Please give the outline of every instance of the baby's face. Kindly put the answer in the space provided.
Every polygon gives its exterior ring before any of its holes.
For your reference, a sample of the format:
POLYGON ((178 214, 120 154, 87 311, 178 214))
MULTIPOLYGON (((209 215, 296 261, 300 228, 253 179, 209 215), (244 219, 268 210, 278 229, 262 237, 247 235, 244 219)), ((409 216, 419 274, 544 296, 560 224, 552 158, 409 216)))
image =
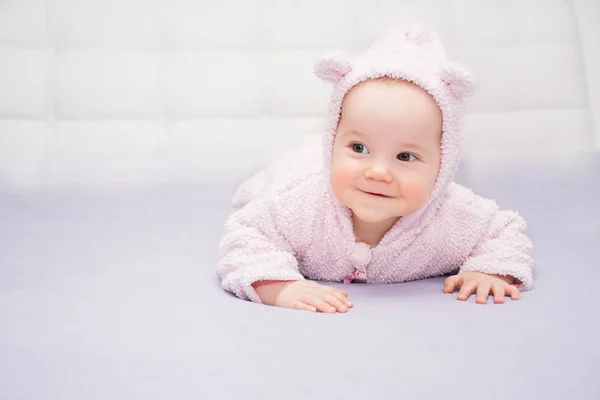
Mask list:
POLYGON ((368 223, 377 223, 408 215, 416 211, 427 202, 436 181, 440 164, 440 145, 442 126, 442 114, 434 99, 425 91, 407 81, 379 80, 368 80, 354 87, 345 97, 334 145, 330 179, 333 193, 340 202, 352 210, 356 218, 368 223))

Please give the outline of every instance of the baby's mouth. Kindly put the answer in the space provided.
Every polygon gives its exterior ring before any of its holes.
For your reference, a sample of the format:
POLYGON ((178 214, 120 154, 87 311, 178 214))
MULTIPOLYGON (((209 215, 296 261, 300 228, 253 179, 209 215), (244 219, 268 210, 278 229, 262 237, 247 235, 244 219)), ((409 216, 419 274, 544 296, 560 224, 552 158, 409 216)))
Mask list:
POLYGON ((370 192, 361 190, 361 192, 365 193, 365 194, 381 198, 392 198, 392 196, 388 196, 380 193, 374 192, 370 192))

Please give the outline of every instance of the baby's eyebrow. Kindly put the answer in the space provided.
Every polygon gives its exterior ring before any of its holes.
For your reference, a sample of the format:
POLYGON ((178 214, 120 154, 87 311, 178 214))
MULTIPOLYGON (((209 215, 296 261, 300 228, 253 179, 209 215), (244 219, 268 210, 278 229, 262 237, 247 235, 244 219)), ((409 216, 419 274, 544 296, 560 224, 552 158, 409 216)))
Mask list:
POLYGON ((402 142, 398 144, 400 147, 409 149, 418 150, 419 150, 423 151, 427 149, 419 144, 402 142))
POLYGON ((348 136, 352 135, 361 136, 369 136, 371 135, 355 130, 347 130, 342 133, 342 136, 348 136))

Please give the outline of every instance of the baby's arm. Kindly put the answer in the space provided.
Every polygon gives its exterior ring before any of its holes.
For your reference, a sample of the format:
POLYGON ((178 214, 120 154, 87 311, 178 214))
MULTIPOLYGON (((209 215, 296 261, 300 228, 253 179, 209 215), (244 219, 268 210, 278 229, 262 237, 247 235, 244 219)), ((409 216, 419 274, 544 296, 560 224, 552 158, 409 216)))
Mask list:
POLYGON ((460 267, 460 273, 471 272, 478 272, 490 275, 498 275, 515 279, 515 284, 521 290, 529 290, 533 286, 532 257, 532 242, 526 234, 526 222, 515 211, 499 210, 495 214, 490 223, 486 232, 465 263, 460 267))
MULTIPOLYGON (((305 280, 299 271, 294 249, 287 239, 285 233, 279 228, 280 222, 274 204, 264 197, 257 197, 232 215, 227 221, 223 238, 221 242, 218 269, 223 288, 241 298, 269 305, 313 311, 332 312, 346 312, 352 305, 344 291, 305 280)), ((288 226, 295 227, 294 223, 288 226)))
POLYGON ((510 211, 496 211, 493 216, 489 225, 483 236, 457 274, 447 278, 444 283, 444 292, 449 293, 459 289, 458 300, 467 300, 471 294, 476 293, 476 302, 486 304, 490 292, 494 297, 494 302, 503 304, 505 296, 509 296, 514 300, 520 299, 520 290, 529 290, 533 285, 532 262, 532 243, 525 233, 526 223, 517 213, 510 211))
POLYGON ((298 264, 292 247, 279 230, 275 218, 274 204, 263 197, 257 197, 241 209, 233 213, 226 222, 223 237, 220 244, 219 253, 218 270, 223 288, 241 298, 258 302, 264 302, 253 286, 254 282, 265 281, 290 281, 305 280, 298 270, 298 264))

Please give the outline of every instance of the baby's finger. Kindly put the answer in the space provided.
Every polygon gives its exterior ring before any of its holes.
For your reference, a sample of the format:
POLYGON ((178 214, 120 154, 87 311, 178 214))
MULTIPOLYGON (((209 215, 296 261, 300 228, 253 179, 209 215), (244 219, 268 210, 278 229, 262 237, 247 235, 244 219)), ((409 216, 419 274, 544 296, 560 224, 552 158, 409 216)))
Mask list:
POLYGON ((333 295, 331 294, 327 294, 322 297, 324 301, 335 307, 338 312, 340 312, 344 313, 348 311, 348 306, 346 306, 343 302, 333 295))
POLYGON ((477 294, 476 301, 478 304, 486 304, 487 302, 491 287, 491 285, 486 283, 480 283, 478 286, 477 290, 477 294))
POLYGON ((346 306, 350 308, 354 306, 353 305, 351 301, 344 295, 338 292, 333 292, 332 295, 334 296, 345 304, 346 304, 346 306))
POLYGON ((303 302, 310 305, 314 306, 319 311, 327 313, 335 313, 337 309, 333 306, 329 304, 319 297, 315 296, 307 296, 307 297, 303 302))
POLYGON ((462 279, 463 278, 459 275, 454 275, 445 279, 444 284, 444 292, 447 293, 452 293, 458 288, 460 288, 462 279))
POLYGON ((341 289, 331 286, 321 285, 320 288, 322 289, 324 288, 327 293, 332 293, 337 292, 342 294, 346 297, 348 293, 345 290, 341 289))
POLYGON ((348 296, 348 295, 347 291, 333 287, 330 288, 333 289, 332 292, 336 292, 342 294, 344 296, 348 296))
POLYGON ((505 292, 505 288, 507 285, 498 282, 493 284, 492 283, 491 290, 494 297, 494 302, 498 304, 504 303, 505 292))
POLYGON ((314 312, 318 311, 317 310, 317 308, 313 306, 300 301, 294 301, 292 304, 292 308, 299 310, 304 310, 314 312))
POLYGON ((506 294, 511 296, 511 299, 514 300, 519 300, 520 298, 520 292, 518 288, 516 286, 512 285, 507 285, 504 289, 506 294))
POLYGON ((457 297, 460 300, 467 300, 469 296, 475 292, 477 288, 477 282, 475 281, 469 281, 465 283, 463 282, 462 286, 457 297))

